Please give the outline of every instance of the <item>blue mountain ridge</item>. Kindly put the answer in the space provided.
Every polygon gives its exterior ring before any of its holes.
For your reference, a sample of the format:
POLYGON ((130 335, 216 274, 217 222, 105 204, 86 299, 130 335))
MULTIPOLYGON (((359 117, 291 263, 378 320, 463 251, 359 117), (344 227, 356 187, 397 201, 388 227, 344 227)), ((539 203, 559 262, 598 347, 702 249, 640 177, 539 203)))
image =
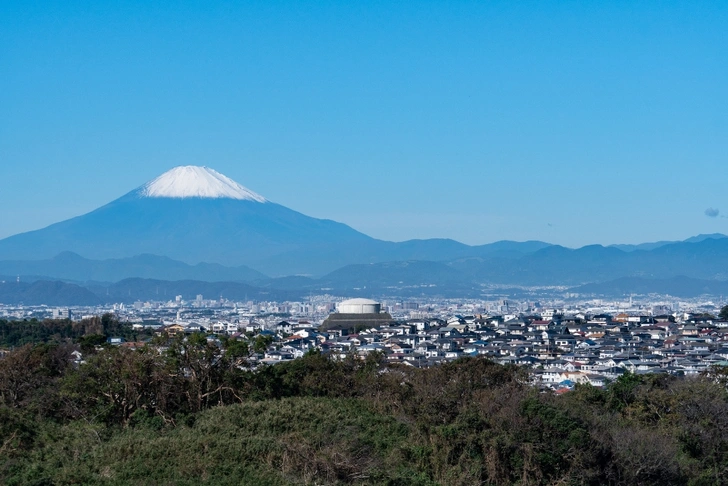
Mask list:
POLYGON ((225 198, 158 198, 144 197, 136 190, 89 213, 36 230, 16 235, 0 240, 0 260, 7 266, 12 261, 33 261, 54 259, 64 252, 73 252, 88 259, 99 260, 136 258, 142 254, 159 255, 191 265, 204 263, 236 267, 245 265, 263 273, 280 276, 295 274, 322 275, 349 264, 382 262, 400 260, 425 260, 446 261, 456 258, 497 254, 513 258, 549 245, 542 242, 498 242, 488 245, 470 246, 448 239, 414 240, 398 243, 374 239, 344 224, 329 220, 310 217, 275 203, 225 198))
POLYGON ((474 291, 479 284, 546 285, 578 285, 630 277, 661 279, 682 275, 693 279, 728 280, 728 237, 720 234, 696 236, 685 241, 612 246, 590 245, 575 250, 538 241, 517 242, 503 241, 474 247, 446 238, 392 242, 375 239, 339 222, 310 217, 261 197, 209 168, 179 167, 89 213, 39 229, 0 240, 0 274, 45 276, 77 282, 96 281, 116 282, 130 278, 174 280, 249 282, 272 290, 278 283, 287 289, 340 288, 423 286, 474 291), (294 275, 311 277, 312 281, 280 278, 294 275))
POLYGON ((218 264, 202 263, 191 265, 165 257, 148 254, 137 255, 133 257, 102 260, 89 260, 73 252, 65 251, 50 259, 40 260, 20 260, 0 261, 0 275, 21 275, 25 277, 42 275, 50 278, 78 282, 94 281, 105 282, 114 282, 133 277, 154 279, 177 280, 190 279, 204 281, 236 281, 245 282, 267 278, 265 275, 246 266, 228 267, 218 264))

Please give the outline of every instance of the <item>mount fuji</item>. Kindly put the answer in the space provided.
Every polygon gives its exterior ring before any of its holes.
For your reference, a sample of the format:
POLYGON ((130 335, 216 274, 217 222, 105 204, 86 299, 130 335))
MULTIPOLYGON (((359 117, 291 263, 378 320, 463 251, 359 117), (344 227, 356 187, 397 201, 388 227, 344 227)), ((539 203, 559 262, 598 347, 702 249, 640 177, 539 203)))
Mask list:
POLYGON ((204 262, 232 267, 248 266, 273 276, 299 274, 322 275, 347 265, 407 260, 424 260, 443 261, 460 258, 491 256, 514 257, 532 252, 550 245, 540 242, 500 242, 479 246, 470 246, 448 239, 414 240, 397 243, 374 239, 342 223, 310 217, 270 201, 209 167, 181 166, 172 169, 121 197, 89 213, 36 230, 16 235, 0 240, 0 260, 10 261, 51 259, 65 252, 72 252, 87 259, 105 260, 130 258, 140 255, 157 255, 193 265, 204 262))
POLYGON ((156 254, 193 264, 203 262, 230 265, 253 265, 282 254, 310 249, 322 249, 333 244, 355 245, 373 241, 369 237, 343 224, 328 220, 312 218, 270 201, 221 174, 207 167, 184 166, 174 168, 127 194, 87 214, 54 224, 42 229, 16 235, 0 240, 0 260, 39 260, 53 257, 64 251, 70 251, 92 259, 124 258, 144 254, 156 254))

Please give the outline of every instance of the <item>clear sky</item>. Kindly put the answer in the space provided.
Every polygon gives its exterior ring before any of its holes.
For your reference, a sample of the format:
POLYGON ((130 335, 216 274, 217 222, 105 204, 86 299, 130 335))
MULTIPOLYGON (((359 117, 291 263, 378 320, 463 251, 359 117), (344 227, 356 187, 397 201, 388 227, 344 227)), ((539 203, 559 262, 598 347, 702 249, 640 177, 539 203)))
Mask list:
POLYGON ((536 239, 573 246, 680 239, 699 233, 728 231, 728 93, 728 2, 413 1, 319 2, 127 2, 24 2, 0 1, 0 238, 91 211, 177 165, 208 165, 271 200, 310 215, 344 222, 372 236, 394 240, 447 236, 473 245, 503 239, 536 239))

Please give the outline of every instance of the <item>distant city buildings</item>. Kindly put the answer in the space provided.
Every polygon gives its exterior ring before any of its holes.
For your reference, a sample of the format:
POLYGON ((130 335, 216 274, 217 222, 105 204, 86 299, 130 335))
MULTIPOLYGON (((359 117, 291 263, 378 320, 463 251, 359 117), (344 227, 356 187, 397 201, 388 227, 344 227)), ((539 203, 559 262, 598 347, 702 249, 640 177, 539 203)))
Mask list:
POLYGON ((71 310, 67 308, 56 308, 51 310, 51 317, 54 319, 71 319, 72 315, 71 310))
MULTIPOLYGON (((248 362, 253 366, 278 363, 297 358, 314 348, 335 358, 381 353, 387 361, 405 366, 426 367, 469 356, 483 356, 502 364, 528 367, 532 384, 557 390, 568 390, 579 382, 601 387, 626 372, 696 375, 715 365, 728 365, 728 322, 717 318, 723 303, 706 299, 676 300, 671 298, 643 296, 623 301, 583 300, 554 291, 528 300, 497 298, 490 300, 466 299, 386 299, 379 301, 358 298, 345 300, 329 295, 312 296, 305 302, 235 302, 222 299, 210 300, 199 294, 187 302, 180 294, 170 301, 150 301, 95 307, 61 308, 42 306, 0 306, 0 317, 7 319, 82 319, 110 312, 136 328, 153 328, 157 334, 175 335, 196 332, 209 332, 211 342, 219 342, 215 336, 224 334, 233 339, 253 340, 263 335, 270 344, 265 350, 252 351, 248 362)), ((111 340, 111 345, 129 345, 111 340)))

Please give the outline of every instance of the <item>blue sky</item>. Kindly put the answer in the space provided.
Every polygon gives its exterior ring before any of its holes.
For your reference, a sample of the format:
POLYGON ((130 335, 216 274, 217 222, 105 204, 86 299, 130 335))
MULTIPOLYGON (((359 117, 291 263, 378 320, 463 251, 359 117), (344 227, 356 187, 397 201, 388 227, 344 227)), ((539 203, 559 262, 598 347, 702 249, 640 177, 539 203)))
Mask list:
POLYGON ((0 9, 0 238, 91 211, 176 165, 208 165, 274 201, 313 216, 339 220, 373 236, 396 241, 413 238, 450 237, 473 245, 504 239, 539 239, 571 246, 680 239, 699 233, 728 232, 728 198, 724 192, 728 163, 728 3, 724 2, 217 2, 184 2, 154 6, 151 2, 1 2, 0 9))

